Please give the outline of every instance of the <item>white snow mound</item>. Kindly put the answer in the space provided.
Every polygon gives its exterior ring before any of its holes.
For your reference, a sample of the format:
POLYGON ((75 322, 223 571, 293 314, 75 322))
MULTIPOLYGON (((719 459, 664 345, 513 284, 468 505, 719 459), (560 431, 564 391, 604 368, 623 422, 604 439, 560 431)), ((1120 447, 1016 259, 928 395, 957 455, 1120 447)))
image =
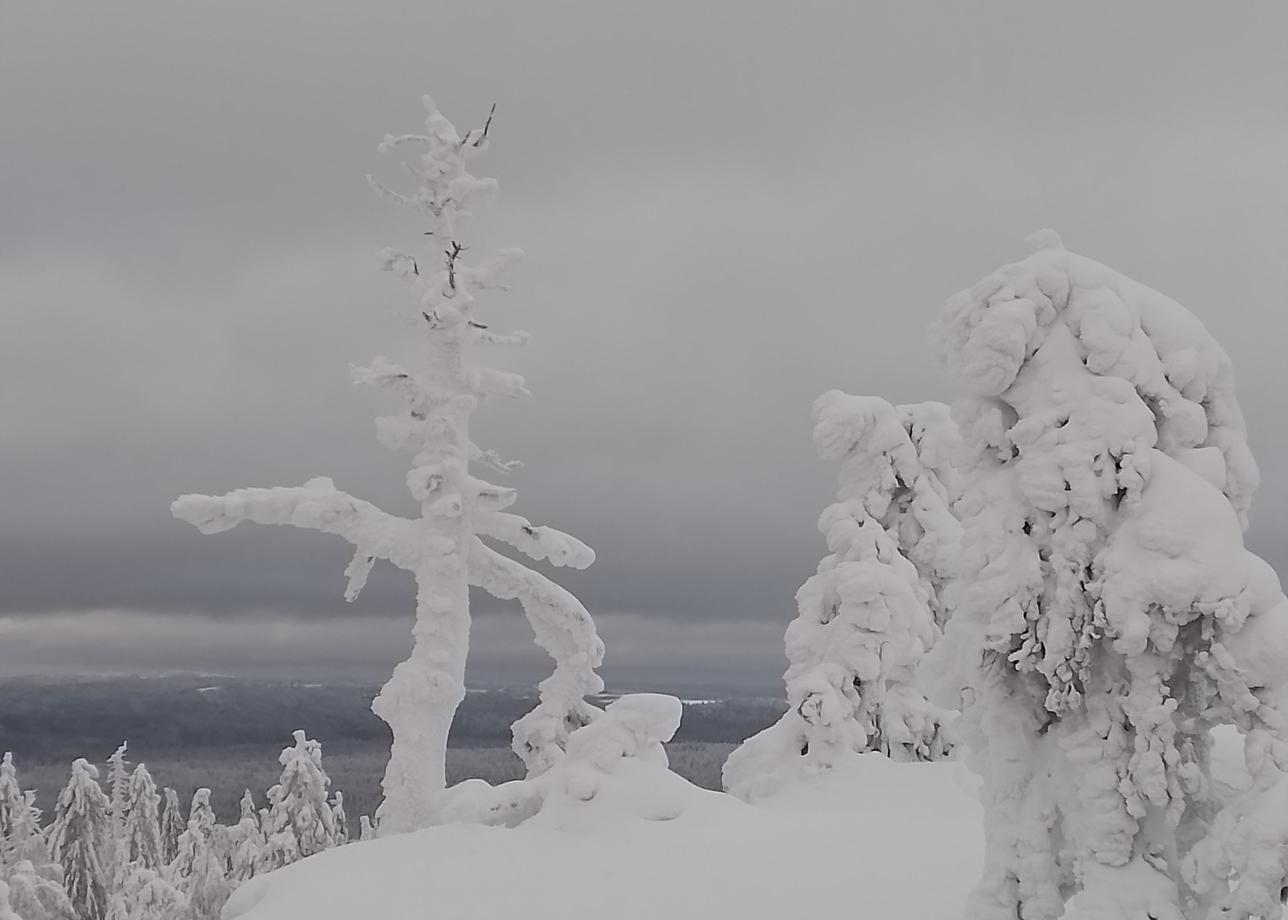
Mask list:
POLYGON ((694 786, 668 770, 662 744, 679 724, 680 702, 670 697, 642 695, 624 698, 570 738, 567 757, 541 778, 543 798, 536 815, 513 827, 458 823, 333 849, 251 881, 237 891, 224 910, 223 920, 402 920, 432 915, 460 920, 491 920, 512 916, 543 920, 737 917, 741 919, 852 915, 874 918, 957 916, 981 868, 982 824, 973 778, 960 763, 895 763, 880 754, 856 755, 753 806, 694 786))

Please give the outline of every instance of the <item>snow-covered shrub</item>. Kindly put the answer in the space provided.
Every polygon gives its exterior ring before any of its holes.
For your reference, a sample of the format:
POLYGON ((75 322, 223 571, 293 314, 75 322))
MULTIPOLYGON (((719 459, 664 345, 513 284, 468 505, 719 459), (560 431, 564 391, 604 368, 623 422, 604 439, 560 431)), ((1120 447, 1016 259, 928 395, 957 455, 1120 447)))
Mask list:
POLYGON ((378 437, 386 446, 414 454, 407 484, 421 511, 417 519, 398 518, 337 490, 330 479, 316 478, 297 488, 244 489, 219 497, 186 494, 172 505, 173 514, 212 534, 246 521, 297 526, 339 535, 355 546, 345 598, 355 599, 378 558, 414 573, 418 587, 414 648, 373 702, 373 710, 392 727, 393 742, 378 825, 382 835, 410 830, 438 821, 445 785, 445 752, 450 724, 462 698, 469 637, 469 587, 480 587, 499 598, 520 600, 541 646, 555 659, 555 673, 540 685, 540 706, 514 726, 514 747, 535 775, 559 760, 569 732, 594 717, 584 697, 603 689, 596 670, 604 649, 585 608, 567 591, 488 546, 482 537, 506 543, 536 559, 583 569, 595 554, 579 540, 506 511, 517 493, 470 475, 472 460, 504 470, 507 466, 469 441, 468 420, 481 399, 527 395, 521 377, 468 362, 470 345, 519 345, 526 336, 496 334, 475 314, 476 295, 505 288, 500 275, 521 253, 514 249, 474 264, 467 263, 456 223, 495 191, 496 181, 472 175, 468 162, 487 148, 490 123, 461 135, 426 96, 426 133, 386 138, 381 150, 412 147, 421 153, 405 166, 419 184, 409 197, 375 183, 385 196, 418 209, 426 223, 424 255, 386 251, 385 267, 399 275, 412 291, 409 313, 420 351, 406 368, 382 358, 355 373, 356 381, 390 390, 403 404, 399 414, 378 420, 378 437))
POLYGON ((109 800, 98 784, 98 769, 81 757, 73 762, 68 783, 57 799, 52 823, 47 832, 51 858, 62 866, 65 889, 80 920, 104 920, 112 878, 112 830, 109 800))
POLYGON ((1046 234, 1041 252, 1001 269, 950 300, 936 329, 940 354, 963 394, 953 409, 968 449, 958 510, 964 526, 962 570, 947 592, 952 615, 932 659, 945 703, 963 702, 963 737, 973 766, 984 778, 987 850, 984 875, 967 910, 971 920, 1082 918, 1279 917, 1288 840, 1283 768, 1288 765, 1278 702, 1288 670, 1288 606, 1273 570, 1244 548, 1242 533, 1258 473, 1247 446, 1230 360, 1194 316, 1166 297, 1090 260, 1071 254, 1046 234), (1212 727, 1230 723, 1244 734, 1252 787, 1222 813, 1209 766, 1212 727))
POLYGON ((954 482, 951 461, 959 439, 946 407, 933 403, 895 408, 883 400, 831 391, 818 398, 813 408, 815 445, 822 459, 841 463, 837 500, 824 511, 819 523, 830 553, 796 594, 799 614, 786 633, 788 710, 778 722, 733 751, 724 769, 725 788, 744 799, 765 795, 801 773, 834 766, 855 753, 880 750, 898 761, 941 759, 949 748, 943 729, 950 714, 928 702, 917 684, 917 667, 938 636, 943 616, 942 592, 951 575, 960 542, 960 526, 949 510, 954 482))
POLYGON ((336 842, 335 819, 328 800, 329 779, 323 769, 320 742, 306 739, 304 731, 298 730, 293 733, 295 744, 283 750, 278 760, 284 768, 279 783, 268 791, 269 809, 268 825, 265 829, 266 841, 260 856, 260 870, 266 871, 286 865, 334 846, 336 842))

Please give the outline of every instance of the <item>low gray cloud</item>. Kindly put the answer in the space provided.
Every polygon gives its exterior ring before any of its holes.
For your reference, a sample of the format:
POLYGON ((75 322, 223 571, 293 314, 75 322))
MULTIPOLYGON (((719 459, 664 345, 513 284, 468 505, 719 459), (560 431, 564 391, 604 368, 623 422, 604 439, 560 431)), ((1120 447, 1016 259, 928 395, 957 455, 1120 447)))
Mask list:
MULTIPOLYGON (((535 401, 484 407, 475 430, 484 442, 527 463, 514 477, 523 513, 579 534, 600 552, 594 568, 560 578, 595 611, 634 610, 662 636, 684 624, 714 624, 693 641, 712 659, 733 623, 775 661, 796 590, 824 549, 813 525, 830 492, 831 472, 811 455, 808 404, 832 386, 908 402, 951 395, 934 368, 925 330, 948 295, 1023 251, 1028 231, 1054 225, 1070 245, 1172 295, 1197 313, 1235 358, 1253 446, 1266 472, 1249 542, 1282 570, 1287 563, 1285 466, 1282 254, 1288 238, 1288 66, 1281 49, 1288 9, 1257 3, 1236 17, 1205 3, 1080 4, 1076 12, 1016 3, 953 6, 732 3, 229 3, 195 6, 133 0, 122 4, 30 4, 6 11, 0 53, 6 180, 0 184, 0 585, 0 609, 21 620, 112 608, 210 630, 207 646, 235 664, 269 623, 308 623, 305 658, 375 665, 342 631, 411 610, 410 586, 402 573, 378 572, 355 609, 339 600, 346 549, 317 534, 245 528, 206 538, 167 515, 178 493, 301 482, 319 474, 394 511, 407 509, 402 460, 376 446, 371 421, 382 401, 349 386, 346 365, 400 348, 402 290, 374 268, 381 245, 415 245, 418 223, 371 196, 362 174, 398 175, 373 149, 384 132, 415 129, 424 88, 465 124, 500 102, 487 170, 501 179, 502 195, 469 231, 474 247, 519 244, 529 252, 511 293, 485 307, 492 321, 533 331, 531 347, 496 359, 527 374, 535 401)), ((674 661, 673 645, 633 645, 653 667, 674 661)))

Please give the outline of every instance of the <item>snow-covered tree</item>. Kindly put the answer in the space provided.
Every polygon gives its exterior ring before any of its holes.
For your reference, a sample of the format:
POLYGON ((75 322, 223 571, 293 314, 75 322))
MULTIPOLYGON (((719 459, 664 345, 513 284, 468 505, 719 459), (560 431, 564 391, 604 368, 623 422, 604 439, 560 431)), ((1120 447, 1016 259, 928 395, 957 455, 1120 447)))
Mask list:
POLYGON ((40 866, 49 863, 47 850, 40 829, 40 811, 35 804, 35 792, 21 790, 11 752, 6 752, 0 762, 0 873, 24 859, 40 866))
POLYGON ((109 798, 98 785, 98 769, 83 758, 73 761, 69 782, 59 795, 48 835, 52 858, 63 867, 65 888, 80 920, 104 920, 112 878, 112 829, 109 798))
POLYGON ((360 841, 366 841, 376 839, 376 832, 372 822, 369 816, 363 815, 359 817, 360 841))
POLYGON ((964 742, 985 783, 986 871, 967 908, 971 920, 1096 920, 1278 917, 1288 855, 1288 757, 1278 699, 1288 673, 1288 604, 1272 569, 1244 548, 1243 531, 1258 472, 1248 449, 1230 361, 1196 318, 1173 301, 1093 261, 1068 253, 1050 233, 1039 238, 1040 252, 996 272, 950 300, 936 330, 941 355, 963 394, 953 409, 969 452, 957 511, 964 525, 962 572, 947 591, 951 613, 943 640, 931 654, 945 702, 963 701, 964 742), (1230 723, 1243 733, 1252 787, 1213 821, 1220 805, 1209 767, 1212 727, 1230 723))
POLYGON ((178 839, 176 859, 169 869, 170 877, 176 880, 188 903, 191 920, 216 920, 232 889, 228 876, 228 864, 226 852, 228 848, 227 829, 218 826, 210 801, 210 790, 202 787, 194 793, 186 829, 178 839))
POLYGON ((330 807, 332 814, 336 845, 343 845, 349 842, 350 838, 349 824, 345 810, 343 793, 337 790, 333 795, 330 807))
POLYGON ((426 133, 386 138, 380 149, 419 148, 419 156, 405 165, 419 185, 406 197, 372 181, 387 197, 417 209, 425 220, 424 255, 386 251, 385 266, 403 279, 412 293, 409 316, 416 330, 419 355, 406 368, 382 358, 355 373, 355 380, 387 389, 403 403, 400 414, 378 420, 378 434, 384 445, 414 454, 407 484, 421 511, 417 519, 400 518, 337 490, 331 480, 317 477, 296 488, 243 489, 218 497, 186 494, 173 504, 172 513, 208 534, 226 530, 243 521, 290 525, 339 535, 355 546, 345 598, 356 598, 377 558, 412 572, 418 585, 414 648, 373 702, 373 710, 392 727, 393 745, 384 780, 379 829, 385 835, 434 824, 445 786, 445 752, 450 723, 463 696, 470 623, 469 587, 476 586, 499 598, 520 600, 540 644, 555 660, 555 673, 542 684, 539 708, 515 724, 515 747, 534 774, 557 760, 569 731, 593 717, 584 697, 603 689, 596 671, 604 650, 585 608, 567 591, 486 545, 482 537, 506 543, 536 559, 581 568, 591 564, 595 554, 579 540, 506 511, 517 493, 470 475, 471 460, 495 467, 507 466, 470 442, 468 419, 481 399, 527 395, 521 377, 469 362, 471 345, 520 345, 525 335, 497 335, 475 313, 476 296, 505 287, 500 274, 522 253, 512 249, 471 265, 457 223, 493 193, 497 183, 471 174, 467 163, 487 148, 490 123, 461 135, 426 96, 426 133))
POLYGON ((230 849, 229 856, 230 878, 234 884, 239 884, 253 876, 262 860, 265 840, 261 819, 256 809, 251 791, 246 789, 240 804, 240 816, 238 824, 230 830, 230 849))
POLYGON ((159 812, 161 798, 145 765, 140 763, 135 768, 130 777, 126 794, 123 854, 123 861, 148 869, 157 869, 164 865, 162 836, 159 812))
POLYGON ((28 920, 68 920, 76 916, 64 889, 62 868, 51 859, 41 828, 41 813, 35 802, 35 791, 21 791, 11 753, 6 753, 0 763, 0 881, 7 881, 13 910, 28 920))
POLYGON ((129 764, 125 757, 129 743, 123 742, 108 759, 107 763, 109 771, 108 780, 108 791, 113 829, 114 840, 118 840, 124 836, 125 821, 129 793, 130 777, 129 764))
POLYGON ((295 744, 283 750, 278 761, 284 767, 279 783, 267 792, 270 805, 266 844, 261 855, 261 866, 266 871, 286 865, 336 845, 335 819, 328 798, 329 779, 322 766, 321 743, 306 738, 302 729, 293 733, 295 744))
POLYGON ((822 459, 841 463, 838 499, 823 512, 819 524, 830 552, 797 594, 799 613, 786 632, 788 710, 779 722, 745 742, 724 766, 724 784, 733 794, 750 798, 766 794, 802 772, 833 767, 854 754, 879 749, 897 760, 926 760, 942 758, 949 747, 943 733, 947 713, 928 702, 916 683, 917 667, 937 636, 942 616, 941 592, 950 575, 960 542, 960 526, 948 508, 951 497, 940 473, 947 477, 958 436, 945 406, 931 403, 895 408, 883 400, 831 391, 818 398, 813 408, 815 445, 822 459))
POLYGON ((187 822, 183 815, 177 792, 173 788, 165 787, 163 791, 163 807, 160 820, 161 852, 162 864, 169 866, 178 856, 178 840, 186 828, 187 822))

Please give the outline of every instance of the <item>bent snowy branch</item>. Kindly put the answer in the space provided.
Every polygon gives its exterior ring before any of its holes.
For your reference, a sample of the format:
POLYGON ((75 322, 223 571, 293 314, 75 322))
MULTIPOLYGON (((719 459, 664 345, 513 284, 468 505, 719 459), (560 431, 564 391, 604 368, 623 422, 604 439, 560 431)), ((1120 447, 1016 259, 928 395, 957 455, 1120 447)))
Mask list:
POLYGON ((320 477, 308 481, 300 487, 252 488, 236 490, 221 496, 191 494, 182 496, 171 504, 171 513, 209 535, 228 530, 245 521, 261 524, 288 525, 341 536, 354 545, 362 556, 384 559, 401 568, 413 570, 417 559, 414 524, 409 520, 386 513, 375 506, 338 490, 330 478, 320 477))
POLYGON ((535 560, 547 560, 555 565, 583 569, 594 563, 595 555, 593 549, 571 535, 547 526, 534 526, 525 518, 516 514, 498 511, 482 511, 475 516, 475 529, 479 534, 499 540, 514 547, 535 560))
POLYGON ((555 672, 540 684, 540 705, 514 725, 514 748, 533 775, 542 772, 561 758, 568 734, 591 719, 592 711, 584 697, 603 691, 603 682, 595 670, 602 663, 604 647, 587 610, 572 594, 540 574, 500 554, 476 538, 472 541, 468 564, 470 584, 483 589, 499 599, 519 601, 533 629, 536 641, 555 661, 555 672))

